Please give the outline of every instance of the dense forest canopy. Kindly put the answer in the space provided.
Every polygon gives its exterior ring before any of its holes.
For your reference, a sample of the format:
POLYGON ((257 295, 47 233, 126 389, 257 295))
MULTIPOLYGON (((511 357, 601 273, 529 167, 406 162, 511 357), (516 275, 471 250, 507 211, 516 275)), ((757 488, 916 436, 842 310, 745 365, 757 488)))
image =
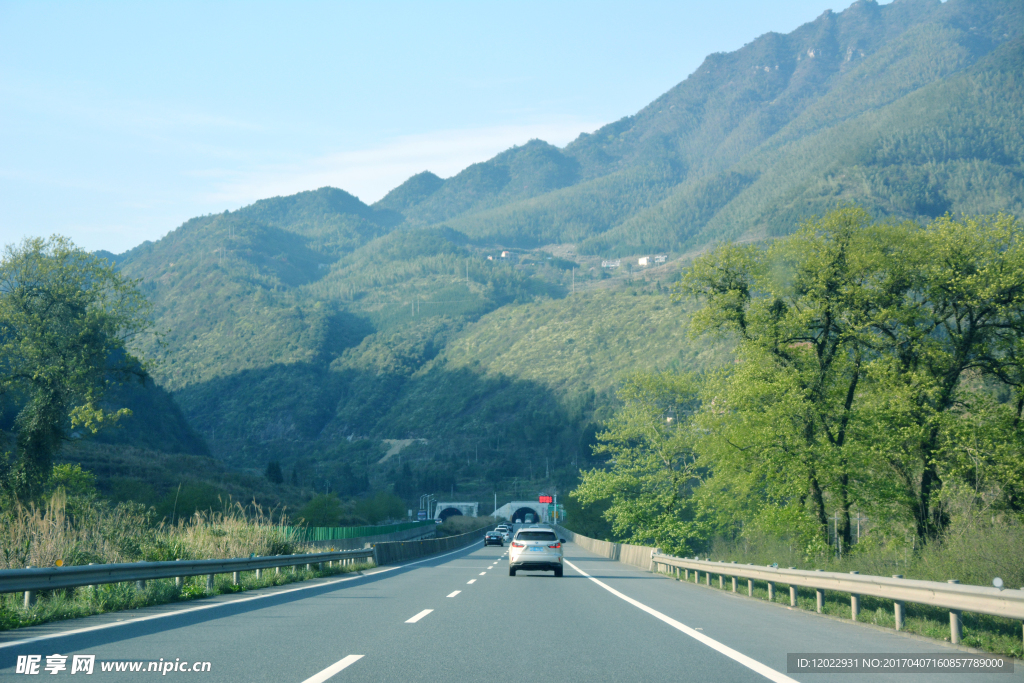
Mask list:
POLYGON ((940 538, 954 514, 966 508, 1018 515, 1024 510, 1024 355, 1024 225, 1009 215, 937 219, 926 225, 893 221, 874 222, 864 209, 846 208, 805 224, 797 233, 766 245, 723 245, 697 259, 674 289, 677 298, 701 301, 690 334, 728 336, 736 341, 735 362, 706 373, 639 374, 625 384, 620 395, 624 404, 597 438, 611 465, 587 470, 573 495, 584 504, 610 501, 604 513, 614 532, 634 543, 652 544, 674 553, 690 552, 716 536, 760 535, 796 537, 811 556, 832 545, 849 549, 854 544, 853 513, 871 520, 881 542, 915 537, 923 542, 940 538))

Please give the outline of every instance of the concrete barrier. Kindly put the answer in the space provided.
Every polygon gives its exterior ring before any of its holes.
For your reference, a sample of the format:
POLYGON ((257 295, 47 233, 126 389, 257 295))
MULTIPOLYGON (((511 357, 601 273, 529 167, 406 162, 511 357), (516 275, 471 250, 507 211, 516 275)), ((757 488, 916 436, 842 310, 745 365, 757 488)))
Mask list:
POLYGON ((462 535, 413 541, 377 543, 373 545, 375 563, 379 566, 393 564, 447 551, 455 550, 476 542, 481 541, 488 528, 481 529, 462 535))
POLYGON ((558 526, 557 528, 562 537, 595 554, 633 566, 648 571, 653 570, 652 557, 656 549, 649 547, 621 544, 589 538, 558 526))

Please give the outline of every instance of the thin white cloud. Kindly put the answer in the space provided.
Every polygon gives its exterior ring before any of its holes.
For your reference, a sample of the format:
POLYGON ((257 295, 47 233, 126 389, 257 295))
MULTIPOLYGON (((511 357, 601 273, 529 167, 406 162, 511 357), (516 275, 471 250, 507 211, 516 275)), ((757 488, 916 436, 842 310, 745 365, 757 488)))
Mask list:
POLYGON ((562 147, 583 132, 590 132, 604 124, 573 121, 559 123, 493 127, 462 130, 453 130, 399 137, 377 147, 334 153, 297 163, 265 166, 251 170, 239 171, 221 168, 197 170, 189 175, 211 179, 213 189, 202 196, 201 203, 240 207, 262 198, 287 195, 328 185, 346 190, 368 203, 373 203, 414 174, 428 170, 442 177, 450 177, 473 163, 482 162, 511 147, 538 138, 562 147))

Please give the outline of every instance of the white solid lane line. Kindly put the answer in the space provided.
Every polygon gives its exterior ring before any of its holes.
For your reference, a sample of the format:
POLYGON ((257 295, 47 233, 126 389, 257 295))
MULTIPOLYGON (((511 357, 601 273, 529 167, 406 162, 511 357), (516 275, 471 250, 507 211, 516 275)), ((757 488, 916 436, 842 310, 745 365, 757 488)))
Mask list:
POLYGON ((467 585, 471 585, 471 584, 475 583, 476 579, 472 579, 467 582, 467 585))
POLYGON ((423 618, 433 611, 433 609, 425 609, 416 615, 406 621, 405 623, 415 623, 423 618))
POLYGON ((363 657, 365 655, 348 655, 334 664, 315 675, 302 682, 304 683, 322 683, 363 657))
POLYGON ((798 683, 795 680, 727 646, 636 600, 625 595, 583 571, 567 560, 562 560, 576 571, 611 593, 640 609, 724 655, 776 683, 798 683))
POLYGON ((462 592, 459 590, 455 590, 457 591, 454 591, 445 597, 452 598, 456 596, 462 592))

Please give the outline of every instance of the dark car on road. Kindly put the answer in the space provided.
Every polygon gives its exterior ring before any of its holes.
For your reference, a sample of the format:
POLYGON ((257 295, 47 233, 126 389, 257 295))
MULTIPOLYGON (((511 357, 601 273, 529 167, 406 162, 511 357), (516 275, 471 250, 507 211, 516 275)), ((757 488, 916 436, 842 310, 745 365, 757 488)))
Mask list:
POLYGON ((489 531, 485 534, 484 541, 484 545, 498 545, 503 547, 504 541, 502 532, 495 530, 493 531, 489 531))

